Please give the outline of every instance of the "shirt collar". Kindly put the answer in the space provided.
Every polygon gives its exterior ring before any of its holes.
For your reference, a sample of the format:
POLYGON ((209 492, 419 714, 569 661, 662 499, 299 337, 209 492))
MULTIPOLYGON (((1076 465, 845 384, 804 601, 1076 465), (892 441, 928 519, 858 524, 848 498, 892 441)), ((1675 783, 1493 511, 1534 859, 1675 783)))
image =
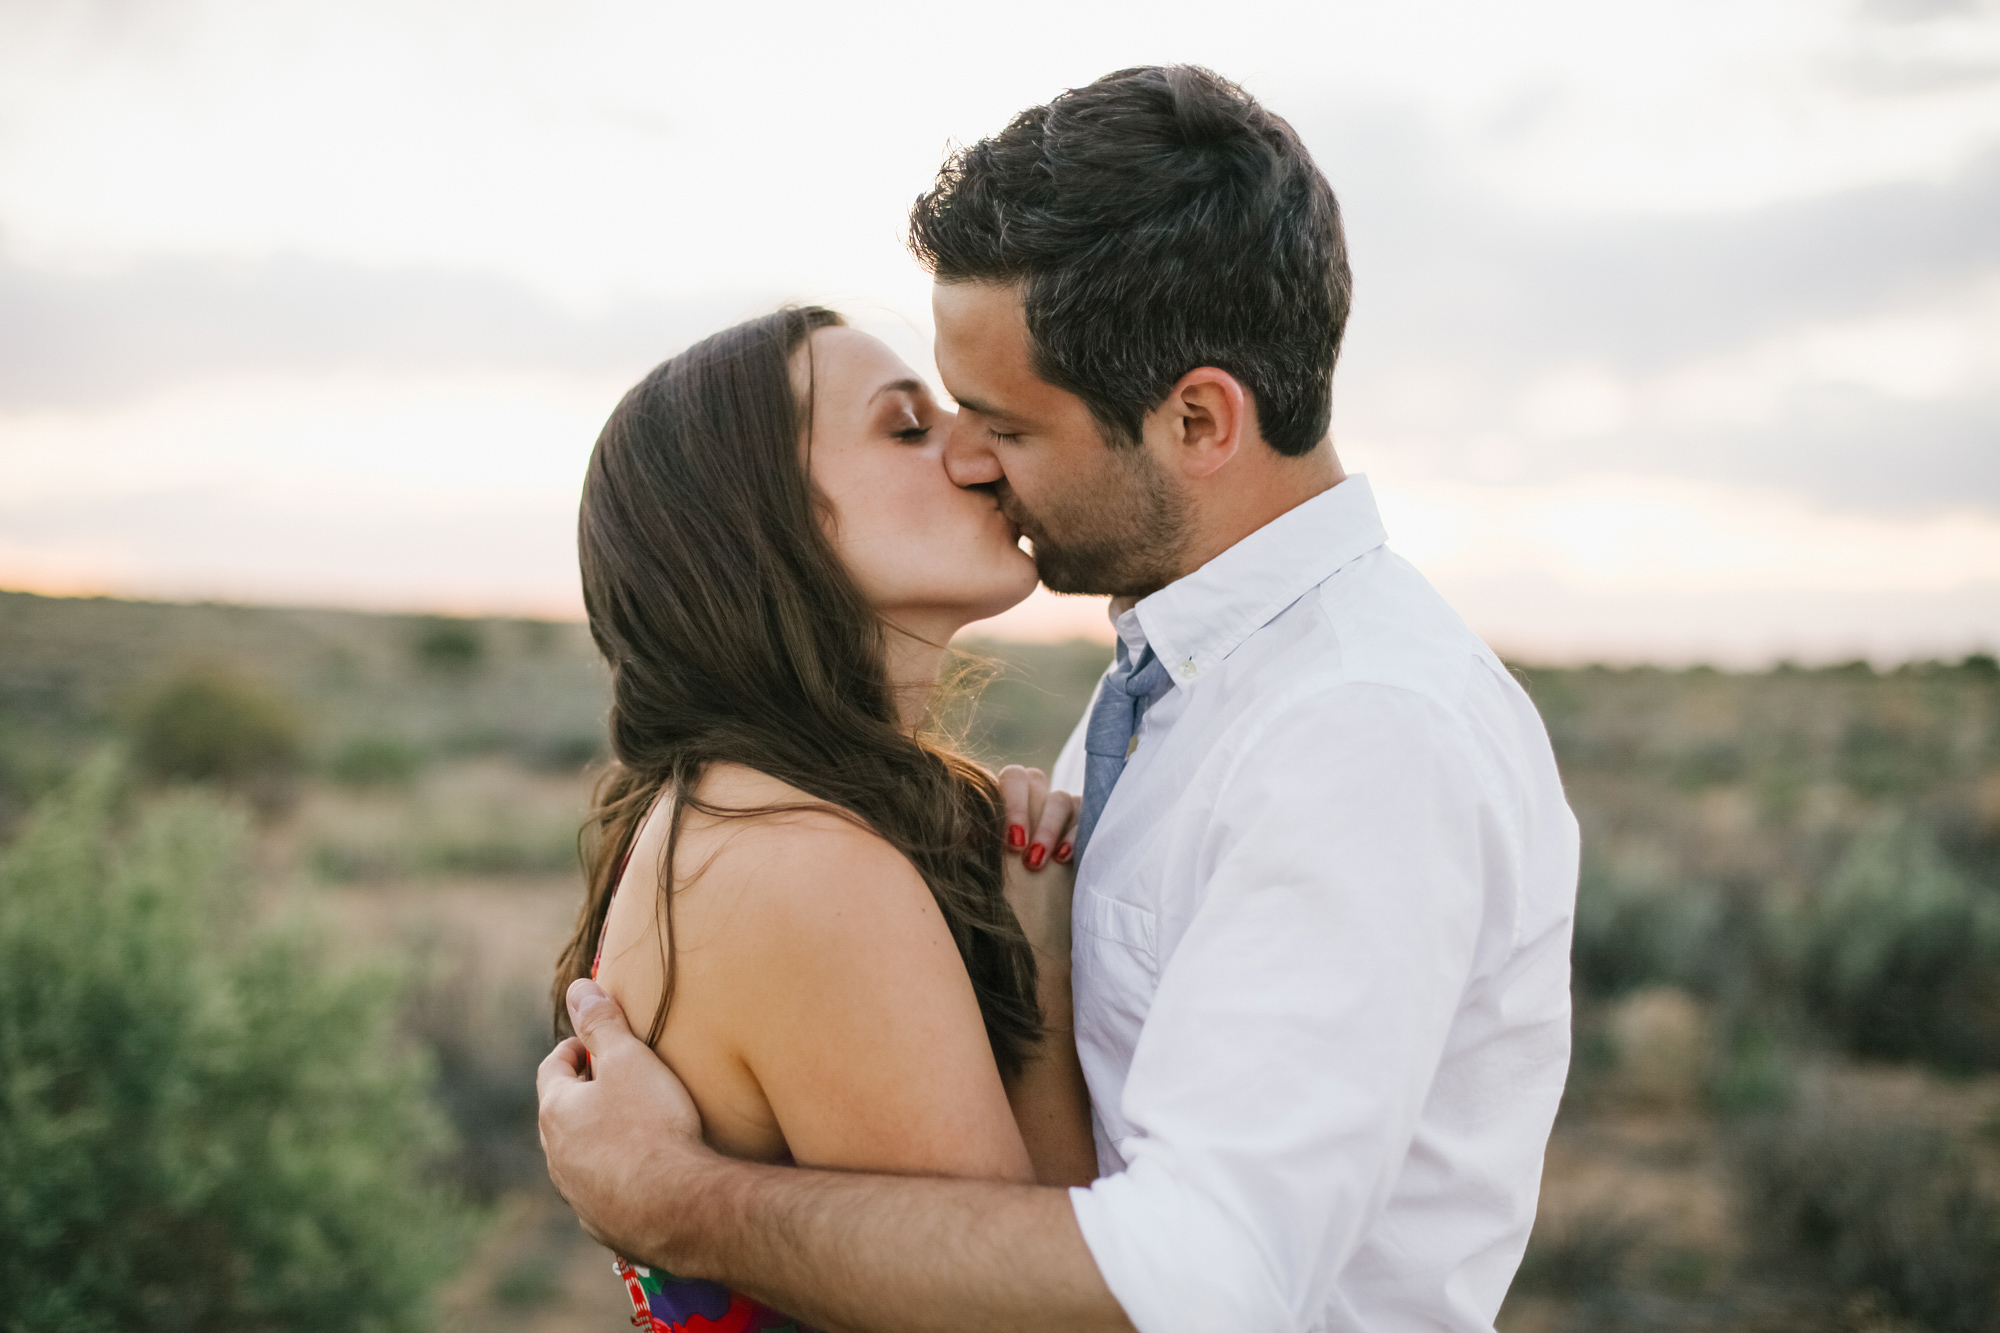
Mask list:
POLYGON ((1250 635, 1345 564, 1387 541, 1367 477, 1355 474, 1248 535, 1193 572, 1145 598, 1112 621, 1135 663, 1149 644, 1183 687, 1222 661, 1250 635))

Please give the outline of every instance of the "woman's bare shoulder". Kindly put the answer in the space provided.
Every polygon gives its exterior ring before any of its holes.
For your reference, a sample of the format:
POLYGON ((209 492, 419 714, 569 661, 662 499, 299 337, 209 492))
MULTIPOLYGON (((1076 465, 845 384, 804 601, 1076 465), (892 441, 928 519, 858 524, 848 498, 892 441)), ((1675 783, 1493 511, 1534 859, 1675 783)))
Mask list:
MULTIPOLYGON (((678 902, 687 907, 691 931, 698 928, 695 915, 725 917, 740 946, 763 950, 796 941, 803 945, 826 941, 828 930, 865 928, 883 912, 936 911, 916 868, 884 838, 853 813, 743 764, 718 764, 705 774, 693 804, 684 812, 674 876, 678 902)), ((652 845, 656 857, 664 847, 663 810, 653 812, 639 846, 652 845)))
POLYGON ((663 1017, 656 1048, 679 1073, 701 1111, 706 1131, 714 1145, 736 1155, 767 1161, 785 1150, 785 1137, 746 1057, 761 1030, 786 1021, 784 1007, 800 988, 836 984, 814 953, 814 935, 827 935, 829 901, 857 897, 843 867, 869 864, 888 844, 835 808, 765 774, 733 764, 710 770, 688 803, 663 794, 642 824, 606 920, 600 981, 635 1019, 635 1029, 663 1017), (663 876, 668 837, 678 803, 680 820, 671 876, 663 876), (662 1012, 669 953, 674 959, 672 1004, 662 1012), (671 913, 661 893, 663 878, 671 884, 671 913), (664 934, 671 919, 671 950, 664 934))
MULTIPOLYGON (((698 803, 732 814, 730 821, 761 822, 767 826, 786 827, 795 824, 814 829, 836 825, 875 835, 837 805, 754 768, 739 763, 716 763, 707 768, 695 793, 698 803)), ((715 818, 690 812, 696 819, 715 818)))
POLYGON ((712 765, 695 794, 698 801, 683 814, 682 839, 689 848, 713 854, 718 868, 741 874, 776 857, 785 862, 797 857, 857 857, 872 862, 885 855, 901 862, 901 856, 867 823, 850 811, 753 768, 737 764, 712 765))

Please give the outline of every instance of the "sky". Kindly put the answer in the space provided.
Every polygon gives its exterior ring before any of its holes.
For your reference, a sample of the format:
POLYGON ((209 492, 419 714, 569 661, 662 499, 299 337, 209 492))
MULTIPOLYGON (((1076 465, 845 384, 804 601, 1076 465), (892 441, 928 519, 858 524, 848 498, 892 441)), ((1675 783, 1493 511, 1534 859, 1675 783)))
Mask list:
MULTIPOLYGON (((836 305, 930 376, 929 280, 902 249, 905 212, 946 151, 1067 88, 1133 63, 1199 62, 1235 79, 1297 127, 1341 199, 1357 281, 1337 382, 1334 437, 1346 466, 1371 477, 1392 539, 1502 652, 1537 661, 1896 660, 2000 647, 2000 4, 1993 0, 1549 0, 963 6, 254 0, 0 0, 0 587, 53 592, 577 616, 574 505, 592 439, 624 387, 693 338, 791 299, 836 305)), ((984 630, 1017 638, 1106 633, 1101 602, 1040 595, 984 630)))

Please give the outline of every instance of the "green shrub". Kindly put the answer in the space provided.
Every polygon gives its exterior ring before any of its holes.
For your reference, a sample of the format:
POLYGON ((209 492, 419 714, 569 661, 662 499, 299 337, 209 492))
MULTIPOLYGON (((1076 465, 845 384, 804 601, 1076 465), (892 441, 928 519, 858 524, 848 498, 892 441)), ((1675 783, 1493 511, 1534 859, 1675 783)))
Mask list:
POLYGON ((1546 1216, 1538 1218, 1511 1290, 1524 1295, 1597 1296, 1620 1291, 1627 1285, 1637 1257, 1650 1243, 1647 1226, 1631 1219, 1602 1212, 1592 1212, 1560 1222, 1546 1216))
POLYGON ((497 819, 440 818, 426 827, 420 814, 385 834, 334 836, 315 840, 306 850, 307 863, 318 878, 328 883, 374 883, 425 876, 501 876, 557 874, 576 870, 578 856, 575 827, 568 822, 516 820, 512 825, 497 819))
POLYGON ((195 668, 165 684, 143 699, 132 720, 133 757, 146 777, 173 782, 208 782, 223 785, 265 805, 280 803, 288 797, 302 763, 301 729, 295 714, 283 701, 220 667, 195 668))
POLYGON ((597 733, 578 733, 573 735, 523 740, 513 748, 524 765, 533 771, 553 774, 576 775, 591 767, 602 758, 606 750, 604 738, 597 733))
POLYGON ((1670 766, 1670 779, 1675 787, 1684 792, 1691 792, 1740 781, 1748 770, 1743 747, 1736 741, 1711 741, 1686 750, 1674 756, 1670 766))
POLYGON ((242 822, 209 797, 185 793, 150 809, 127 835, 118 832, 116 771, 100 760, 41 805, 0 860, 0 1253, 0 1327, 11 1333, 96 1329, 398 1330, 425 1327, 427 1296, 464 1239, 466 1215, 425 1178, 448 1135, 426 1099, 425 1067, 391 1035, 395 992, 379 978, 334 975, 299 933, 246 924, 247 886, 240 875, 242 822))
POLYGON ((447 676, 465 677, 473 674, 483 663, 486 653, 486 641, 481 626, 476 622, 444 617, 425 617, 417 622, 410 641, 412 654, 418 666, 425 671, 447 676))
POLYGON ((561 1272, 557 1264, 545 1256, 530 1256, 516 1261, 501 1273, 492 1288, 492 1301, 502 1306, 519 1309, 539 1308, 559 1302, 565 1293, 561 1272))
POLYGON ((475 944, 461 933, 435 929, 411 940, 419 980, 406 992, 400 1027, 430 1051, 438 1075, 434 1098, 454 1130, 455 1149, 444 1165, 452 1182, 468 1196, 485 1203, 496 1202, 504 1192, 547 1179, 537 1128, 536 1069, 551 1041, 546 989, 526 977, 495 985, 475 944))
POLYGON ((1576 987, 1587 996, 1610 999, 1647 986, 1665 983, 1704 992, 1701 976, 1721 918, 1721 906, 1715 894, 1695 888, 1669 889, 1630 883, 1595 863, 1586 863, 1580 880, 1573 936, 1573 970, 1576 987))
POLYGON ((336 751, 327 764, 327 775, 343 785, 355 787, 401 786, 413 780, 422 768, 425 757, 421 749, 404 739, 390 735, 372 734, 352 738, 336 751))
POLYGON ((2000 1310, 2000 1204, 1979 1190, 1974 1166, 1963 1148, 1935 1128, 1918 1124, 1874 1123, 1809 1105, 1798 1113, 1760 1126, 1738 1144, 1745 1216, 1764 1262, 1781 1276, 1806 1282, 1818 1291, 1878 1299, 1895 1311, 1941 1333, 1989 1333, 2000 1310))
POLYGON ((1839 772, 1845 782, 1856 791, 1872 797, 1892 797, 1926 789, 1949 775, 1949 752, 1940 733, 1906 726, 1891 726, 1866 716, 1849 721, 1843 733, 1839 753, 1839 772))
POLYGON ((1723 1023, 1717 1063, 1707 1089, 1709 1106, 1723 1117, 1769 1113, 1787 1107, 1795 1096, 1797 1073, 1793 1056, 1784 1041, 1767 1025, 1740 1016, 1735 1021, 1723 1023))
POLYGON ((2000 1068, 2000 898, 1968 882, 1947 859, 1928 828, 1891 814, 1858 834, 1818 896, 1790 926, 1803 996, 1813 1018, 1854 1055, 1889 1060, 1917 1059, 1958 1071, 2000 1068))
POLYGON ((43 737, 30 734, 17 718, 0 708, 0 841, 4 841, 40 797, 57 785, 71 762, 59 748, 48 744, 43 737))

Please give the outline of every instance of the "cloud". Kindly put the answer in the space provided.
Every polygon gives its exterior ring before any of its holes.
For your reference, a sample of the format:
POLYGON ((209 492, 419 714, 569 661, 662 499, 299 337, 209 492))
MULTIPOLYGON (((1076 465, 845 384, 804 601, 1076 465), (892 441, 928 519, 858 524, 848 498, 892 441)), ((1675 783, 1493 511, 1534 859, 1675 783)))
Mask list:
POLYGON ((1992 7, 1989 0, 1865 0, 1859 8, 1862 17, 1891 25, 1914 24, 1946 18, 1977 14, 1992 7))
MULTIPOLYGON (((2000 321, 2000 151, 1985 153, 1949 179, 1877 185, 1741 211, 1673 216, 1541 216, 1507 204, 1404 127, 1355 123, 1321 151, 1349 212, 1358 278, 1357 312, 1341 383, 1341 429, 1429 461, 1438 473, 1522 482, 1601 472, 1712 477, 1791 487, 1836 507, 2000 506, 2000 360, 1976 365, 1953 382, 1899 388, 1871 327, 1939 308, 1947 340, 1996 342, 2000 321), (1852 346, 1838 357, 1799 350, 1833 329, 1852 346), (1997 295, 1981 307, 1964 302, 1983 282, 1997 295)), ((774 294, 642 300, 583 314, 503 275, 292 256, 253 262, 159 257, 97 275, 0 261, 0 412, 105 410, 223 377, 373 373, 439 377, 473 372, 584 371, 628 379, 698 336, 776 303, 774 294)), ((1918 371, 1940 359, 1918 347, 1918 371)))
POLYGON ((2000 509, 2000 390, 1935 402, 1912 402, 1844 385, 1821 385, 1796 394, 1778 420, 1766 425, 1647 433, 1637 447, 1677 460, 1673 470, 1688 475, 1727 476, 1738 482, 1780 485, 1849 509, 1911 510, 1972 505, 2000 509))
POLYGON ((1830 64, 1828 75, 1837 86, 1862 96, 1890 98, 1920 96, 1981 86, 2000 80, 2000 61, 1954 58, 1894 56, 1862 50, 1830 64))
POLYGON ((693 339, 775 302, 740 296, 629 304, 594 315, 578 315, 504 276, 416 267, 387 269, 293 255, 255 263, 156 257, 107 274, 78 274, 0 261, 0 410, 107 407, 219 376, 369 371, 444 373, 497 369, 616 371, 632 377, 693 339))
POLYGON ((1386 216, 1357 227, 1358 305, 1374 336, 1396 357, 1475 357, 1488 365, 1513 366, 1585 356, 1639 371, 1753 342, 1799 324, 1869 313, 1943 291, 2000 265, 2000 152, 1990 152, 1946 182, 1885 184, 1734 213, 1685 216, 1534 218, 1500 207, 1488 198, 1446 190, 1413 172, 1404 184, 1367 179, 1362 187, 1386 216))
POLYGON ((1464 187, 1415 141, 1393 142, 1346 155, 1351 189, 1330 164, 1348 203, 1357 274, 1357 308, 1340 382, 1341 431, 1425 459, 1435 473, 1521 483, 1597 473, 1706 477, 1784 486, 1836 507, 1919 509, 1970 505, 2000 509, 2000 322, 2000 151, 1988 152, 1945 181, 1888 183, 1724 214, 1539 218, 1464 187))

